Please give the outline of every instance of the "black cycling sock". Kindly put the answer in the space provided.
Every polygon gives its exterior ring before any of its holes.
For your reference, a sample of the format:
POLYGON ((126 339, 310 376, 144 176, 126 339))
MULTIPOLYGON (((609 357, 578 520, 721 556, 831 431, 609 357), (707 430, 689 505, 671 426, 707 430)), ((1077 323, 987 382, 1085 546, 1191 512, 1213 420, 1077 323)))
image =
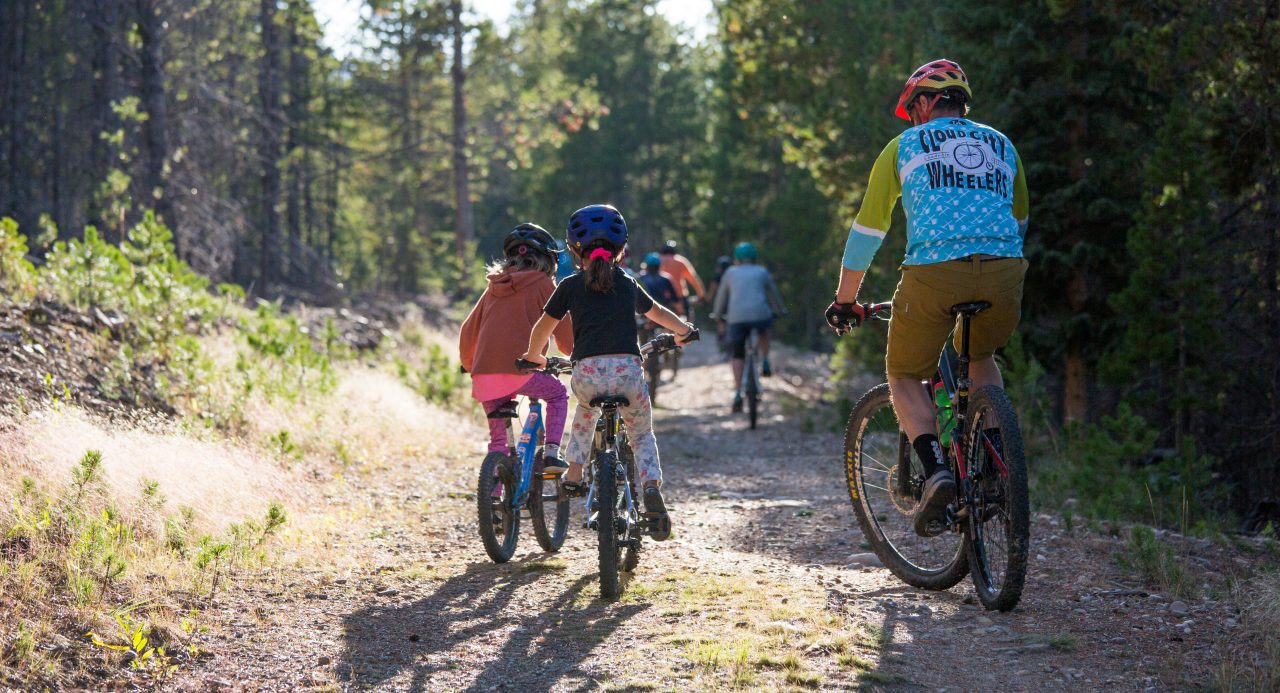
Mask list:
POLYGON ((938 468, 946 466, 941 447, 937 436, 933 434, 924 434, 916 437, 912 444, 913 448, 923 464, 926 478, 931 477, 938 468))

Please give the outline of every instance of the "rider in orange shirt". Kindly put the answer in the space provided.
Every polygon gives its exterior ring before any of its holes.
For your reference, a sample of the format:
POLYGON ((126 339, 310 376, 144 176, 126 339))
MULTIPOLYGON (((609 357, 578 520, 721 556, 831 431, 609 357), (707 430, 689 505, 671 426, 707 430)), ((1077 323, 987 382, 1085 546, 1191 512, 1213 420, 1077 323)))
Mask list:
POLYGON ((669 275, 675 287, 678 300, 678 307, 675 311, 683 316, 689 316, 690 308, 686 299, 688 295, 684 284, 689 283, 700 302, 705 299, 705 290, 691 262, 685 257, 677 253, 677 242, 669 239, 660 250, 661 258, 661 271, 669 275))

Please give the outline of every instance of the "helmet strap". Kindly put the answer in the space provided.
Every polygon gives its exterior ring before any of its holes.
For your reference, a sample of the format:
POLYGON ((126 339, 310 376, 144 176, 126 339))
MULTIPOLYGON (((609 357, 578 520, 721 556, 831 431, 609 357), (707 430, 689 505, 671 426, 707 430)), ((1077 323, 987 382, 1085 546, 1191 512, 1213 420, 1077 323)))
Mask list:
POLYGON ((926 95, 927 103, 924 107, 918 106, 918 101, 920 94, 913 98, 913 104, 916 106, 909 110, 912 120, 913 125, 919 125, 929 122, 932 118, 933 112, 937 104, 943 97, 943 93, 939 92, 930 97, 926 95))

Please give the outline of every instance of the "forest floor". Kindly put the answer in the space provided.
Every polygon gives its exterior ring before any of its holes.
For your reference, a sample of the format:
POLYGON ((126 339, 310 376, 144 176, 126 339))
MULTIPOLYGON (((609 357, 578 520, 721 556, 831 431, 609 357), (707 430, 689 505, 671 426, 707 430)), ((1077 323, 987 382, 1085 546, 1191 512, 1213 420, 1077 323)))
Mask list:
POLYGON ((333 473, 293 516, 296 527, 277 567, 236 577, 203 613, 202 656, 164 687, 204 690, 686 690, 695 689, 1162 690, 1213 685, 1240 617, 1222 593, 1224 576, 1244 572, 1250 562, 1230 546, 1167 535, 1205 598, 1177 599, 1140 582, 1114 559, 1129 549, 1119 534, 1065 526, 1060 517, 1035 513, 1029 578, 1020 606, 1010 613, 986 612, 975 604, 969 579, 949 591, 931 593, 907 587, 869 558, 849 505, 839 460, 842 439, 816 399, 823 368, 818 356, 776 355, 778 376, 766 382, 764 417, 757 431, 729 412, 730 374, 708 343, 691 347, 677 379, 660 388, 657 428, 675 534, 667 543, 646 542, 639 567, 615 603, 600 600, 593 537, 581 528, 582 508, 575 502, 569 539, 559 554, 542 554, 525 524, 515 559, 500 566, 487 559, 475 531, 474 484, 483 443, 480 416, 417 422, 444 437, 429 455, 410 449, 394 460, 333 473))

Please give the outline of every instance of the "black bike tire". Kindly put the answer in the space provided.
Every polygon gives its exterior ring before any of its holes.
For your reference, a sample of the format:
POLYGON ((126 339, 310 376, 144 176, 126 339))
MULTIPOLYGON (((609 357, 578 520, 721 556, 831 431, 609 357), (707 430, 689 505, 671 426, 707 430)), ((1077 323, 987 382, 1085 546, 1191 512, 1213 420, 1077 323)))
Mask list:
POLYGON ((750 364, 751 369, 747 373, 746 393, 747 406, 749 421, 749 426, 751 430, 756 430, 758 421, 759 387, 754 372, 754 359, 750 364))
MULTIPOLYGON (((1030 520, 1028 479, 1024 444, 1016 414, 1011 402, 1003 390, 993 385, 987 385, 975 392, 969 403, 970 420, 976 424, 977 413, 989 408, 999 420, 1004 462, 1009 473, 1007 489, 1009 500, 1006 510, 1008 514, 1010 531, 1004 581, 999 587, 991 585, 986 569, 985 551, 977 537, 979 533, 975 513, 967 524, 965 545, 967 549, 972 578, 979 601, 989 610, 1009 611, 1018 604, 1024 587, 1029 549, 1030 520)), ((966 444, 965 449, 972 452, 973 446, 966 444)), ((978 428, 974 425, 968 437, 978 428)))
POLYGON ((876 412, 885 407, 892 407, 888 384, 882 383, 868 391, 853 408, 846 431, 844 465, 847 489, 860 528, 872 550, 896 577, 914 587, 932 590, 945 590, 959 583, 969 572, 965 542, 959 542, 956 554, 948 564, 936 570, 921 570, 896 551, 881 529, 866 501, 867 496, 863 484, 861 468, 861 444, 866 422, 872 419, 876 412))
POLYGON ((616 599, 620 592, 619 570, 620 554, 617 535, 615 529, 615 516, 617 497, 617 490, 615 468, 616 462, 613 453, 604 453, 597 461, 597 498, 598 502, 597 523, 600 589, 602 598, 608 600, 616 599))
POLYGON ((567 536, 570 517, 570 498, 560 489, 560 478, 552 479, 534 478, 531 491, 531 512, 533 533, 539 545, 545 552, 554 553, 561 549, 567 536), (545 516, 548 497, 554 497, 554 521, 549 527, 545 516), (548 484, 555 492, 554 496, 543 494, 544 489, 548 484))
MULTIPOLYGON (((634 504, 641 504, 642 500, 637 489, 637 471, 634 457, 624 432, 619 438, 619 455, 625 461, 628 472, 628 480, 634 504)), ((623 555, 621 570, 630 573, 635 571, 639 564, 641 544, 643 534, 635 529, 626 537, 632 542, 627 547, 623 555)))
POLYGON ((515 489, 510 473, 500 471, 499 463, 506 458, 500 453, 489 453, 485 458, 480 469, 477 487, 477 509, 478 529, 485 551, 494 562, 500 564, 509 561, 514 554, 518 541, 520 514, 518 510, 511 510, 510 506, 515 489), (495 470, 502 475, 504 487, 502 500, 504 527, 504 535, 500 540, 495 531, 492 518, 494 510, 491 498, 494 486, 495 470))

